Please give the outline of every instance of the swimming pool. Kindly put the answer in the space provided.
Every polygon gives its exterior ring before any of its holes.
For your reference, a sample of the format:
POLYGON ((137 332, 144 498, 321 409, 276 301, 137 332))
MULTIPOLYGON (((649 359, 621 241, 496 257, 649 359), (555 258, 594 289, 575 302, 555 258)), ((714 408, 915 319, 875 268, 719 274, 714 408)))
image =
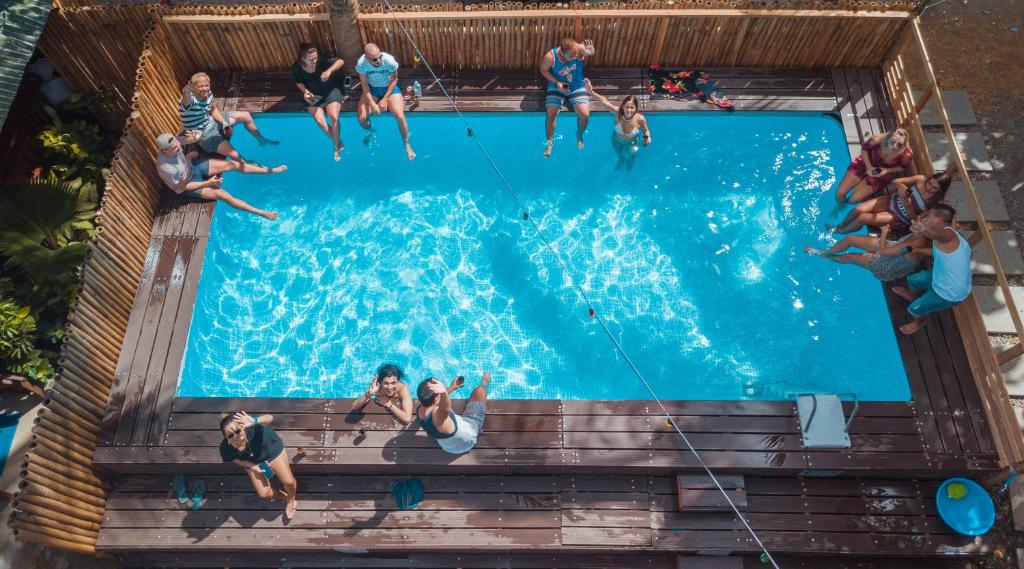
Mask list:
POLYGON ((344 158, 334 164, 329 142, 306 115, 259 115, 261 131, 284 142, 276 149, 259 148, 245 132, 234 138, 245 155, 269 163, 273 154, 290 167, 280 176, 227 176, 225 187, 256 206, 281 212, 274 224, 218 204, 203 268, 178 393, 182 397, 351 397, 364 390, 375 368, 384 361, 400 364, 414 383, 431 374, 445 379, 463 373, 471 387, 483 369, 493 373, 492 396, 499 398, 649 399, 574 292, 570 279, 577 278, 635 362, 663 399, 783 399, 796 392, 856 392, 864 400, 908 400, 909 388, 880 286, 867 271, 805 256, 802 246, 823 242, 823 221, 838 218, 831 191, 849 158, 841 124, 831 116, 807 113, 687 113, 649 114, 654 144, 637 152, 634 162, 619 163, 610 145, 611 115, 594 113, 584 153, 575 149, 573 116, 562 114, 553 157, 543 160, 543 116, 535 113, 468 114, 475 130, 557 250, 577 271, 570 278, 537 238, 460 123, 451 113, 411 114, 410 123, 417 161, 406 161, 392 118, 376 117, 378 135, 366 146, 352 116, 343 115, 344 158))

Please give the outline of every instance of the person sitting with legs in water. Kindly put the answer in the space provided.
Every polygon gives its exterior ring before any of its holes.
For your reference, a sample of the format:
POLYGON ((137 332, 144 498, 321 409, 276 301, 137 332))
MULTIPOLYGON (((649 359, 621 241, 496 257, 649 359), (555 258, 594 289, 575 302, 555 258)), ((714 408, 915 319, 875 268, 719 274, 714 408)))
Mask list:
POLYGON ((649 145, 652 140, 646 119, 638 110, 638 101, 635 96, 629 95, 624 98, 621 104, 617 106, 612 103, 604 96, 594 91, 590 79, 585 79, 584 84, 589 94, 595 98, 599 105, 615 114, 615 124, 612 133, 612 144, 618 158, 617 169, 627 162, 630 168, 639 148, 638 144, 649 145))
POLYGON ((848 168, 836 191, 836 200, 840 203, 858 203, 878 192, 882 191, 896 175, 910 166, 912 162, 913 153, 907 142, 908 134, 904 129, 898 128, 881 135, 874 136, 863 142, 861 155, 853 159, 848 168))
POLYGON ((334 161, 339 161, 344 147, 341 141, 339 117, 344 96, 344 74, 340 72, 345 60, 328 56, 320 57, 316 47, 307 42, 299 45, 298 61, 293 65, 291 72, 297 87, 302 91, 307 110, 321 129, 333 143, 334 161))
POLYGON ((368 131, 366 140, 368 141, 371 129, 369 114, 378 114, 389 109, 396 120, 409 160, 415 159, 416 155, 409 142, 409 130, 405 112, 405 102, 398 84, 398 62, 391 54, 382 52, 378 46, 369 42, 364 48, 364 54, 358 59, 355 69, 359 75, 363 91, 357 107, 357 114, 360 124, 368 131))
POLYGON ((239 161, 245 161, 228 140, 232 133, 234 124, 242 123, 261 145, 277 145, 278 142, 264 137, 259 131, 251 114, 243 111, 228 111, 223 113, 214 105, 215 99, 212 93, 209 75, 200 72, 193 75, 190 80, 182 89, 182 95, 179 101, 179 113, 185 130, 199 130, 201 134, 198 143, 203 151, 211 154, 215 153, 239 161))
POLYGON ((389 412, 402 424, 409 424, 413 417, 413 404, 409 387, 403 382, 404 374, 398 366, 391 364, 383 364, 377 371, 369 386, 362 396, 354 401, 352 407, 352 411, 360 411, 371 401, 389 412))
POLYGON ((916 332, 925 325, 927 315, 958 305, 969 296, 972 286, 972 273, 971 268, 972 250, 968 241, 952 227, 956 211, 948 205, 938 204, 914 222, 913 231, 923 235, 932 241, 931 254, 933 261, 933 269, 912 274, 907 279, 909 287, 893 287, 892 292, 911 303, 906 310, 915 319, 900 328, 901 332, 908 335, 916 332))
POLYGON ((875 277, 884 282, 895 281, 917 271, 923 261, 930 256, 931 242, 922 235, 912 233, 896 241, 888 240, 883 247, 880 238, 868 235, 850 235, 825 250, 817 250, 807 246, 804 250, 810 254, 819 255, 832 261, 843 264, 852 264, 870 270, 875 277), (863 253, 845 253, 851 247, 861 249, 863 253))
POLYGON ((220 200, 237 209, 259 215, 269 220, 275 220, 279 214, 257 208, 233 196, 222 188, 222 173, 229 171, 244 173, 270 174, 282 172, 287 169, 285 165, 269 168, 250 163, 213 158, 207 158, 193 164, 194 156, 186 156, 182 148, 183 139, 166 132, 157 136, 156 143, 158 150, 156 165, 158 174, 165 184, 175 193, 207 200, 220 200))
POLYGON ((847 216, 841 224, 835 227, 826 225, 827 229, 842 233, 851 233, 857 231, 866 225, 882 228, 881 242, 884 243, 889 233, 898 236, 905 235, 910 229, 911 223, 926 210, 944 199, 951 182, 951 177, 946 173, 936 173, 927 178, 918 174, 893 181, 894 190, 890 190, 886 195, 866 200, 857 205, 847 216))
POLYGON ((220 454, 224 462, 232 462, 245 470, 260 498, 285 502, 285 518, 289 520, 295 516, 298 504, 296 498, 297 483, 290 466, 290 461, 281 438, 269 425, 273 420, 273 415, 251 415, 241 411, 230 414, 222 419, 220 426, 224 438, 219 447, 220 454), (270 480, 275 477, 281 482, 282 488, 274 487, 270 480))
POLYGON ((420 383, 417 390, 417 397, 421 404, 417 411, 418 423, 427 435, 435 439, 443 450, 452 454, 463 454, 470 451, 476 444, 479 436, 483 429, 485 417, 485 404, 490 377, 490 372, 484 372, 479 386, 474 389, 461 416, 452 410, 450 393, 462 387, 464 377, 460 376, 447 388, 437 379, 429 378, 420 383))
POLYGON ((577 143, 580 150, 584 148, 583 135, 588 123, 590 111, 588 93, 584 83, 584 58, 593 56, 595 52, 592 41, 588 40, 580 43, 571 38, 564 38, 559 46, 545 53, 539 65, 540 72, 548 82, 545 102, 546 118, 546 144, 544 156, 549 157, 552 151, 557 116, 563 106, 567 104, 577 114, 577 143))

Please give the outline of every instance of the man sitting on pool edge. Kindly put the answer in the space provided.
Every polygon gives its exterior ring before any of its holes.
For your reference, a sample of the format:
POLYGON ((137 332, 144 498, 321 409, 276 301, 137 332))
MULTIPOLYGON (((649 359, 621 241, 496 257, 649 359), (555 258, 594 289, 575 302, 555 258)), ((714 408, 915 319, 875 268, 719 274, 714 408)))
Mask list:
MULTIPOLYGON (((275 220, 279 214, 254 207, 244 201, 236 198, 222 188, 222 173, 228 171, 269 174, 283 172, 288 168, 283 165, 272 168, 261 166, 255 164, 208 157, 194 164, 192 160, 196 158, 195 153, 185 154, 182 148, 182 142, 189 143, 190 139, 175 136, 169 133, 162 133, 156 139, 158 154, 156 161, 157 172, 165 184, 176 193, 207 200, 220 200, 238 209, 259 215, 269 220, 275 220)), ((194 136, 196 131, 186 131, 194 136)))
POLYGON ((474 389, 462 415, 456 414, 452 409, 450 393, 463 386, 463 376, 458 376, 447 389, 438 379, 431 377, 420 383, 417 389, 417 396, 421 404, 417 412, 418 422, 426 434, 437 441, 442 450, 452 454, 463 454, 468 452, 476 445, 485 422, 485 404, 490 377, 490 372, 484 372, 479 386, 474 389))

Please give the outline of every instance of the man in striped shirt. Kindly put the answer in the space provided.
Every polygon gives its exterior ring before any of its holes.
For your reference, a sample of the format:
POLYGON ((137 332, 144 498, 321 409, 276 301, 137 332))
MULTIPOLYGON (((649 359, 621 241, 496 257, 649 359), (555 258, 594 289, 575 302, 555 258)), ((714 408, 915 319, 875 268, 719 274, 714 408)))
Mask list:
POLYGON ((186 130, 197 130, 201 132, 198 144, 203 151, 222 155, 238 161, 245 161, 228 140, 232 133, 234 123, 242 123, 261 145, 277 145, 278 142, 266 138, 259 131, 251 114, 243 111, 228 111, 223 113, 215 106, 209 76, 200 72, 192 76, 189 82, 184 86, 179 104, 179 111, 183 125, 186 130))

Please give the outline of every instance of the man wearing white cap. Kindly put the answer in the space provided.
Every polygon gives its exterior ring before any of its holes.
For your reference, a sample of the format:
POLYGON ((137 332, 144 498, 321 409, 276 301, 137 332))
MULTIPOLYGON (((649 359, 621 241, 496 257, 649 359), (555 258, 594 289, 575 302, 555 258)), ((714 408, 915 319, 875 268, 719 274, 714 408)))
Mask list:
POLYGON ((271 168, 254 164, 213 158, 205 158, 194 165, 183 152, 180 138, 168 133, 162 133, 155 139, 159 152, 156 159, 157 172, 166 185, 176 193, 208 200, 220 200, 238 209, 259 215, 270 220, 275 220, 279 214, 256 208, 241 200, 234 197, 221 187, 223 172, 228 171, 269 174, 283 172, 288 168, 283 165, 271 168))

